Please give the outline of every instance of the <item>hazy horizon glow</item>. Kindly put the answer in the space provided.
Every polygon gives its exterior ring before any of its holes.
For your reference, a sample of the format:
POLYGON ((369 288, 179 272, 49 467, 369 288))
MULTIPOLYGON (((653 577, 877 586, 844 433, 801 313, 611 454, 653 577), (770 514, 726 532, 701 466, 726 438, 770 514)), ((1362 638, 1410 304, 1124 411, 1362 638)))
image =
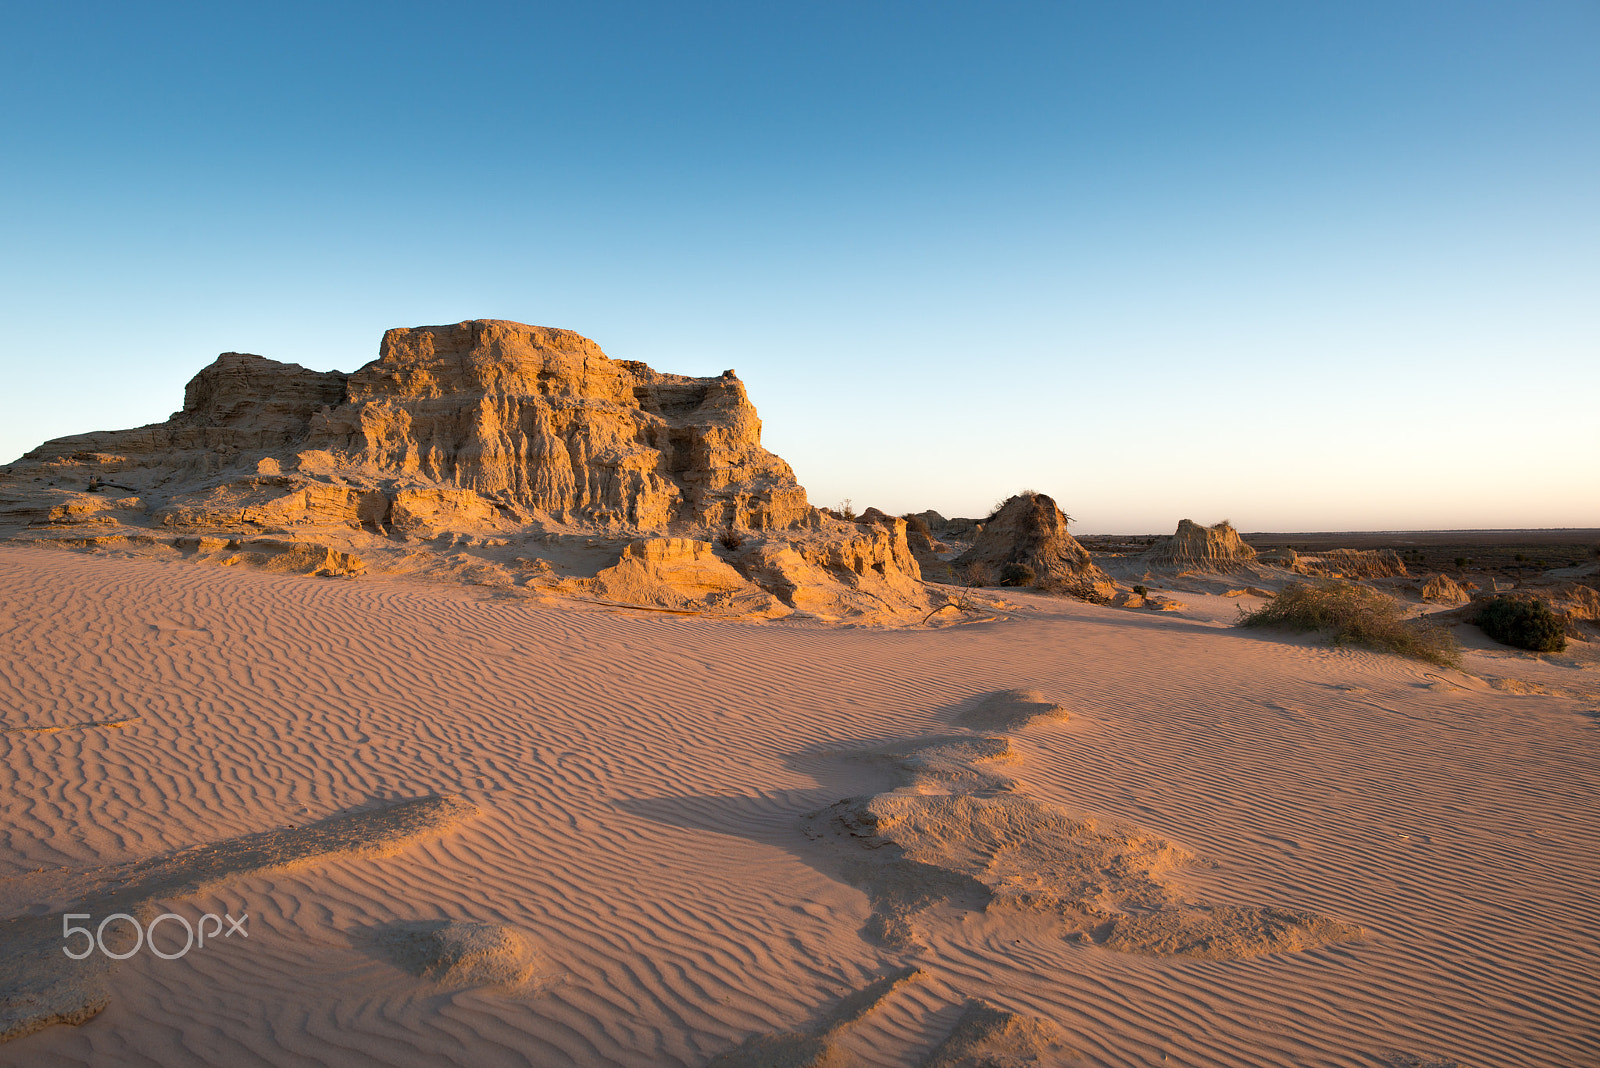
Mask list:
POLYGON ((55 436, 158 422, 181 405, 183 383, 225 349, 348 372, 373 357, 384 328, 494 317, 577 330, 617 357, 688 375, 738 369, 763 419, 765 444, 791 463, 813 502, 973 515, 1024 486, 1052 494, 1085 532, 1152 532, 1226 517, 1246 531, 1600 527, 1600 8, 1591 3, 1150 4, 1121 5, 815 5, 776 11, 729 5, 484 6, 451 15, 420 4, 14 8, 3 21, 15 53, 1 75, 1 290, 7 310, 0 460, 55 436))

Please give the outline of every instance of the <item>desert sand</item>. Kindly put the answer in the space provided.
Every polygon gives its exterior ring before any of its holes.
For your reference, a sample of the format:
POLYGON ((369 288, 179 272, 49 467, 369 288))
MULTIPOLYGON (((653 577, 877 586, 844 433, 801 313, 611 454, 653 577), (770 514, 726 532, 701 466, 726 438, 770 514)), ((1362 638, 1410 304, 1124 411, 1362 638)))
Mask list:
POLYGON ((1464 633, 1464 671, 1230 625, 1250 590, 1168 589, 1182 609, 1155 613, 1007 589, 987 622, 887 628, 646 611, 398 576, 328 577, 13 543, 0 545, 4 806, 0 885, 9 1020, 25 1019, 64 912, 248 916, 248 931, 168 961, 143 950, 56 989, 92 1001, 78 1022, 42 1026, 0 1045, 0 1065, 942 1064, 1476 1066, 1592 1064, 1600 1047, 1600 760, 1600 668, 1587 641, 1539 658, 1464 633))

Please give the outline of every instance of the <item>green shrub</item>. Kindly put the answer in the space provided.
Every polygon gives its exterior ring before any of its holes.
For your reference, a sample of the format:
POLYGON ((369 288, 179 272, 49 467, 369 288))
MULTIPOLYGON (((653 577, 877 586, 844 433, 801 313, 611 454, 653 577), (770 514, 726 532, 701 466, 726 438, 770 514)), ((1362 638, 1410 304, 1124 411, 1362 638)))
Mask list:
POLYGON ((1503 644, 1539 652, 1559 652, 1564 650, 1567 643, 1562 620, 1548 606, 1539 602, 1506 597, 1496 597, 1488 600, 1480 607, 1475 622, 1489 637, 1503 644))
POLYGON ((1328 631, 1334 645, 1351 644, 1449 666, 1460 665, 1460 649, 1452 634, 1439 626, 1405 620, 1400 602, 1370 587, 1335 581, 1325 581, 1314 584, 1294 583, 1281 590, 1269 603, 1252 612, 1242 612, 1238 625, 1248 627, 1276 627, 1312 631, 1328 631))
POLYGON ((1463 557, 1456 557, 1454 561, 1456 568, 1465 568, 1470 561, 1469 558, 1463 557))
POLYGON ((1149 594, 1148 588, 1143 585, 1135 585, 1131 588, 1133 593, 1142 597, 1149 594))
POLYGON ((1034 570, 1026 564, 1018 562, 1010 562, 1001 567, 999 575, 1000 585, 1014 587, 1030 586, 1034 584, 1036 577, 1034 570))

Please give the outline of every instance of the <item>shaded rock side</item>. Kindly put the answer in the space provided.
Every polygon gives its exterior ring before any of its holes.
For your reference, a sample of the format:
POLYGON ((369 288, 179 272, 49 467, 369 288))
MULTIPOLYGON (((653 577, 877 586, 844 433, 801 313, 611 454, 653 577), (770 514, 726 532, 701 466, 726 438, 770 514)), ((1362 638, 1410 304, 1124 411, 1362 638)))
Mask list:
POLYGON ((1209 527, 1202 526, 1189 519, 1182 519, 1173 535, 1158 541, 1143 555, 1147 566, 1165 569, 1211 571, 1216 572, 1231 571, 1256 562, 1257 552, 1242 541, 1237 531, 1225 520, 1209 527))
POLYGON ((1008 499, 977 533, 972 547, 952 561, 958 569, 975 563, 985 565, 998 575, 1006 564, 1020 564, 1030 569, 1040 587, 1103 587, 1108 598, 1112 587, 1109 577, 1092 562, 1089 554, 1070 534, 1066 517, 1051 498, 1043 494, 1022 494, 1008 499))

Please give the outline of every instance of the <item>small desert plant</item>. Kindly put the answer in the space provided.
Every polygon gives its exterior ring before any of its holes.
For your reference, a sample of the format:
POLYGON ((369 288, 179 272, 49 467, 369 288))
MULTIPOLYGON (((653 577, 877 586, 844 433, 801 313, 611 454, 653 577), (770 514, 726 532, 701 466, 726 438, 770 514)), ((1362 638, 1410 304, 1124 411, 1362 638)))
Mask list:
POLYGON ((857 514, 853 507, 853 502, 851 498, 846 498, 832 509, 844 520, 851 521, 857 518, 857 514))
POLYGON ((1032 586, 1036 577, 1034 570, 1026 564, 1019 562, 1009 562, 1002 566, 999 573, 999 581, 1002 586, 1015 587, 1032 586))
POLYGON ((1470 562, 1470 558, 1464 557, 1456 557, 1454 563, 1457 568, 1465 568, 1470 562))
POLYGON ((1539 652, 1559 652, 1565 649, 1567 642, 1562 621, 1546 604, 1508 597, 1496 597, 1487 600, 1479 610, 1475 622, 1486 635, 1503 644, 1539 652))
POLYGON ((1142 597, 1147 596, 1149 591, 1147 587, 1143 585, 1134 585, 1132 588, 1132 592, 1142 597))
POLYGON ((1248 627, 1280 627, 1302 630, 1329 631, 1332 642, 1337 645, 1352 644, 1448 666, 1460 665, 1460 648, 1452 635, 1441 627, 1404 621, 1400 602, 1370 587, 1328 580, 1316 584, 1294 583, 1284 588, 1269 603, 1252 612, 1242 612, 1237 625, 1248 627))
POLYGON ((743 535, 737 531, 730 525, 717 536, 717 542, 724 548, 730 551, 734 551, 740 548, 744 543, 745 539, 743 535))
POLYGON ((975 561, 966 565, 959 574, 963 584, 969 587, 976 586, 991 586, 996 584, 996 579, 993 568, 985 562, 975 561))
POLYGON ((919 533, 932 539, 932 530, 927 523, 921 516, 914 513, 907 513, 901 517, 906 521, 909 533, 919 533))

